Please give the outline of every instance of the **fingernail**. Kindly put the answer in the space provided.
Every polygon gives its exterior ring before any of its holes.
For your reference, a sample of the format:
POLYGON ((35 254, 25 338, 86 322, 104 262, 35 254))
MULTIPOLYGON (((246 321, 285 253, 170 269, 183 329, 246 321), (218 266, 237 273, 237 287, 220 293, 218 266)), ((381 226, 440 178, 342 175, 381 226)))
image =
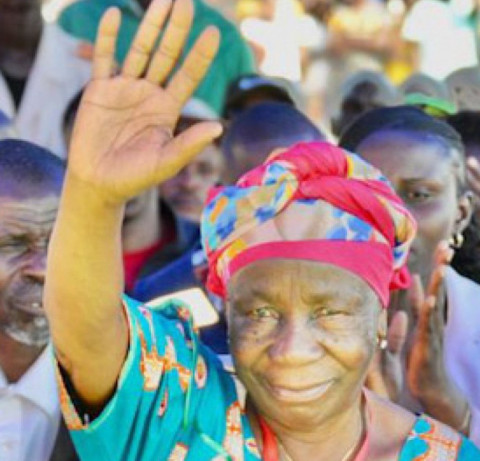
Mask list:
POLYGON ((476 168, 480 167, 480 163, 479 162, 475 157, 471 156, 467 158, 467 163, 468 165, 476 168))
POLYGON ((447 240, 442 240, 439 244, 438 246, 439 250, 447 250, 449 248, 449 244, 447 240))
POLYGON ((455 251, 451 248, 450 247, 447 255, 447 261, 449 264, 452 260, 455 254, 455 251))
POLYGON ((436 304, 436 296, 432 295, 429 295, 426 300, 427 307, 434 308, 436 304))

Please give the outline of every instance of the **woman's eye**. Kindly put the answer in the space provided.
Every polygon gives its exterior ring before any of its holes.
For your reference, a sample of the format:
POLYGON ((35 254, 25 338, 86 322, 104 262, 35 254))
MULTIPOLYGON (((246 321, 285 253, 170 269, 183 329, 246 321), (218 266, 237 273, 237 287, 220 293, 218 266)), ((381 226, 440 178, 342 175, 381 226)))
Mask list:
POLYGON ((406 195, 407 200, 413 202, 419 202, 424 201, 430 198, 431 197, 431 193, 429 191, 425 190, 412 190, 414 191, 409 191, 406 195))
POLYGON ((261 308, 256 308, 249 312, 249 317, 256 320, 273 319, 275 319, 277 316, 275 312, 272 308, 266 307, 259 307, 261 308))
POLYGON ((340 310, 331 308, 322 308, 315 311, 313 315, 314 319, 326 318, 340 315, 344 314, 344 312, 340 310))

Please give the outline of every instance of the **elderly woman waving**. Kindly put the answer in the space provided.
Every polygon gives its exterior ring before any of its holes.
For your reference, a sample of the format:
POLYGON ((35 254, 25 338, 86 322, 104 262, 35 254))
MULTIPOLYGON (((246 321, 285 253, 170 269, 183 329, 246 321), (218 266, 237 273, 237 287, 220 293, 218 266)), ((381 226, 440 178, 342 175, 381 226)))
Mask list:
POLYGON ((122 281, 120 231, 125 200, 172 176, 222 130, 216 123, 202 123, 173 138, 172 132, 183 103, 188 99, 212 60, 219 40, 217 32, 208 28, 168 82, 162 86, 175 64, 193 17, 191 0, 177 0, 171 12, 169 0, 154 0, 150 6, 120 74, 113 76, 113 55, 120 14, 112 9, 103 18, 95 49, 93 80, 86 89, 74 131, 60 213, 50 248, 45 297, 59 369, 59 383, 63 412, 81 459, 91 461, 223 460, 435 460, 478 459, 480 455, 470 442, 447 427, 427 417, 417 417, 362 390, 367 369, 386 332, 386 313, 390 289, 404 287, 409 280, 404 265, 415 230, 415 222, 379 172, 353 155, 325 143, 299 145, 276 156, 243 177, 236 186, 213 192, 202 222, 204 247, 209 259, 211 289, 227 298, 230 342, 238 376, 247 391, 245 400, 215 356, 199 343, 188 307, 177 301, 152 311, 121 295, 122 281), (171 17, 158 47, 154 50, 163 22, 171 17))

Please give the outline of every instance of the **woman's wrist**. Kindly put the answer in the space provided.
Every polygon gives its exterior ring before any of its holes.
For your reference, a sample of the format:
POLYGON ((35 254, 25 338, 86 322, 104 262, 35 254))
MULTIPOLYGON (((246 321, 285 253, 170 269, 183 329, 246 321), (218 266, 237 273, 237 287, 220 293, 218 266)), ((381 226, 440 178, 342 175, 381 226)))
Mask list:
POLYGON ((426 413, 441 422, 448 425, 465 435, 468 435, 472 416, 468 401, 464 397, 457 389, 451 389, 445 390, 433 390, 429 393, 429 397, 419 399, 426 413))
POLYGON ((466 405, 465 414, 463 421, 457 429, 458 431, 459 432, 468 437, 470 433, 470 429, 472 417, 472 412, 470 408, 470 406, 467 401, 466 405))

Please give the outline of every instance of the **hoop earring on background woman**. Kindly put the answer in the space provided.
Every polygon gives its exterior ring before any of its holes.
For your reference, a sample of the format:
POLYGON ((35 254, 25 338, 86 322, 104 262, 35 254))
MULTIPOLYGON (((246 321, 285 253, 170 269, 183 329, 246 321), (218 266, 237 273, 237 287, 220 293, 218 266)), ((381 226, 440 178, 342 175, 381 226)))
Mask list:
POLYGON ((461 232, 457 232, 449 238, 449 246, 454 249, 458 249, 461 248, 464 242, 464 237, 462 233, 461 232))

